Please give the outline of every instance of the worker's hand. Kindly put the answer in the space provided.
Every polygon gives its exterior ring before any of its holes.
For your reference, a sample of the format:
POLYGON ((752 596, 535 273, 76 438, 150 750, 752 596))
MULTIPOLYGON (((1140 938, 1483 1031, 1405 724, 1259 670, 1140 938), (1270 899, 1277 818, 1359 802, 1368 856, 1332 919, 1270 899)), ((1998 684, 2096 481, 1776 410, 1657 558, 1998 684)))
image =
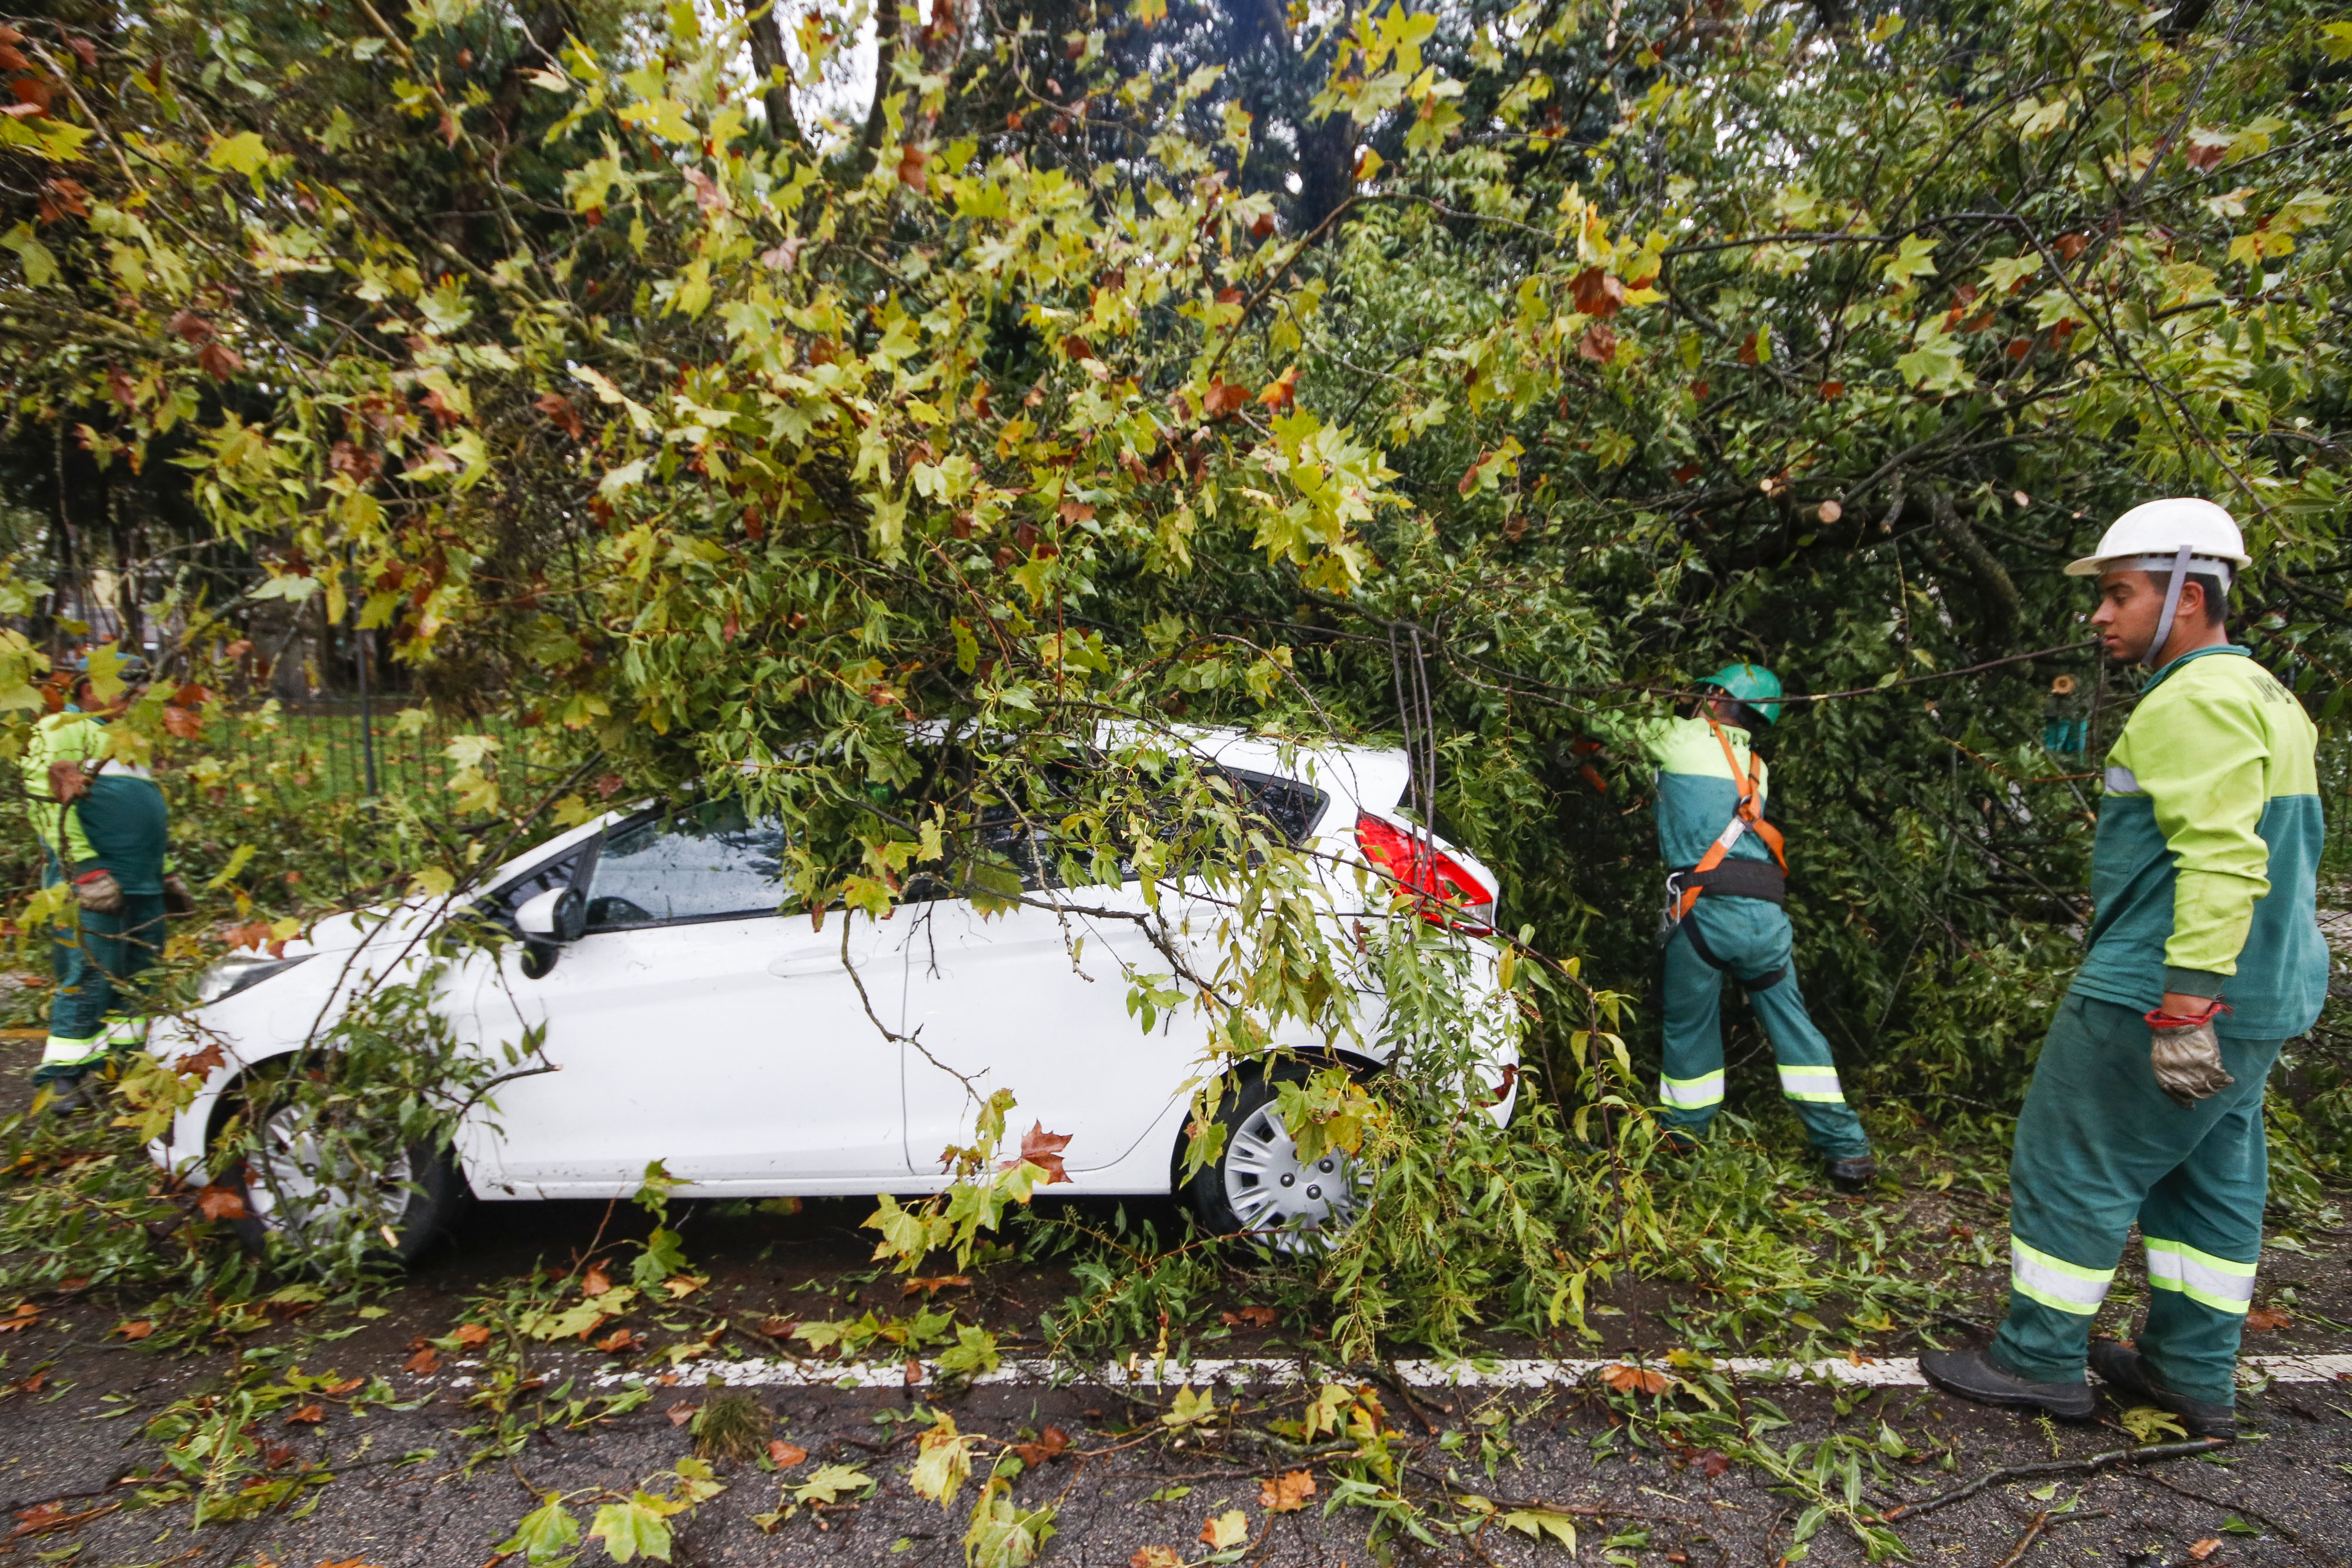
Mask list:
POLYGON ((2236 1082, 2222 1064, 2214 1021, 2226 1007, 2204 998, 2167 997, 2168 1005, 2177 1001, 2202 1004, 2201 1013, 2185 1009, 2177 1012, 2161 1009, 2145 1015, 2151 1030, 2151 1065, 2158 1084, 2174 1102, 2185 1109, 2236 1082))
POLYGON ((177 873, 165 875, 163 881, 164 907, 167 915, 184 916, 195 913, 196 904, 192 893, 185 882, 177 873))
POLYGON ((69 803, 89 790, 90 777, 79 763, 69 760, 59 760, 49 765, 47 775, 49 792, 52 799, 61 803, 69 803))
POLYGON ((124 906, 124 895, 118 881, 109 870, 100 867, 80 873, 72 881, 78 903, 84 911, 98 914, 118 914, 124 906))

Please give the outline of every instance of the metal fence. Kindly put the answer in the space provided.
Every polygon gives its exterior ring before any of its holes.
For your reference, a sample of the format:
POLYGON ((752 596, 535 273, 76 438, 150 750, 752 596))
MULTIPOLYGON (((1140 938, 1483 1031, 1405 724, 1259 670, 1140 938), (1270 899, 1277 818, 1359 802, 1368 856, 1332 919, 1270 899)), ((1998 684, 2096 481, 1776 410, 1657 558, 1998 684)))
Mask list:
POLYGON ((401 697, 383 697, 363 706, 357 698, 326 698, 230 709, 206 727, 205 748, 247 780, 267 779, 297 790, 342 799, 373 794, 428 796, 446 789, 457 768, 447 757, 447 745, 456 736, 488 733, 504 737, 512 721, 485 720, 454 724, 401 697))

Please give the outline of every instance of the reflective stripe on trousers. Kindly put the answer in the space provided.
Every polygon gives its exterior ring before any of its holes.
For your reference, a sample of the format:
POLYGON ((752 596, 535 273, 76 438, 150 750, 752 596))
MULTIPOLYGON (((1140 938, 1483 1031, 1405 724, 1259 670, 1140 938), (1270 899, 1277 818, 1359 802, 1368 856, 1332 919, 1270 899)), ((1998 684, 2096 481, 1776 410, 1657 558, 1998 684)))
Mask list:
POLYGON ((2143 1236, 2150 1287, 2182 1292, 2190 1300, 2213 1310, 2236 1314, 2248 1312, 2254 1291, 2257 1265, 2223 1259, 2175 1241, 2143 1236))
POLYGON ((105 1054, 107 1042, 103 1033, 79 1039, 50 1034, 47 1039, 41 1062, 42 1066, 79 1065, 97 1061, 105 1054))
POLYGON ((1794 1066, 1782 1064, 1778 1069, 1781 1092, 1790 1099, 1807 1102, 1843 1103, 1843 1098, 1838 1075, 1834 1068, 1830 1066, 1794 1066))
POLYGON ((1661 1075, 1660 1096, 1664 1104, 1679 1109, 1701 1109, 1720 1104, 1725 1097, 1725 1073, 1721 1070, 1692 1079, 1676 1079, 1661 1075))
POLYGON ((105 1032, 106 1043, 111 1048, 138 1047, 144 1045, 149 1030, 150 1020, 144 1016, 120 1018, 110 1021, 105 1032))
POLYGON ((2057 1311, 2081 1316, 2095 1314, 2114 1279, 2115 1270, 2097 1270, 2075 1265, 2031 1247, 2011 1234, 2012 1289, 2025 1297, 2057 1311))

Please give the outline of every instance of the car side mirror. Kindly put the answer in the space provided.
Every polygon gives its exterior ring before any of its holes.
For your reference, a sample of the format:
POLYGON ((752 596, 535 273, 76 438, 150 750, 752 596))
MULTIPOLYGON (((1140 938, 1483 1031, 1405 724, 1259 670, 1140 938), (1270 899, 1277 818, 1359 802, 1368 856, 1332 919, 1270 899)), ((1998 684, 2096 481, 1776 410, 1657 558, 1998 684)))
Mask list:
POLYGON ((533 979, 552 968, 560 946, 579 940, 586 929, 586 900, 577 888, 567 887, 542 892, 516 908, 513 920, 527 944, 523 967, 533 979))

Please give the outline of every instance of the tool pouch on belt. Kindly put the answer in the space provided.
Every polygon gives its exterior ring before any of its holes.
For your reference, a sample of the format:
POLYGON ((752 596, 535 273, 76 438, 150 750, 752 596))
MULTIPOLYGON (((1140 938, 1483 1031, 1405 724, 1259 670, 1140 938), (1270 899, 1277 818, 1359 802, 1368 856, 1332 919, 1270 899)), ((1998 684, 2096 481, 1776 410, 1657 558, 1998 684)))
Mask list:
POLYGON ((1729 858, 1703 873, 1695 867, 1681 869, 1668 873, 1669 898, 1678 902, 1681 892, 1695 888, 1705 894, 1746 897, 1784 906, 1786 902, 1786 876, 1779 865, 1769 862, 1729 858))

